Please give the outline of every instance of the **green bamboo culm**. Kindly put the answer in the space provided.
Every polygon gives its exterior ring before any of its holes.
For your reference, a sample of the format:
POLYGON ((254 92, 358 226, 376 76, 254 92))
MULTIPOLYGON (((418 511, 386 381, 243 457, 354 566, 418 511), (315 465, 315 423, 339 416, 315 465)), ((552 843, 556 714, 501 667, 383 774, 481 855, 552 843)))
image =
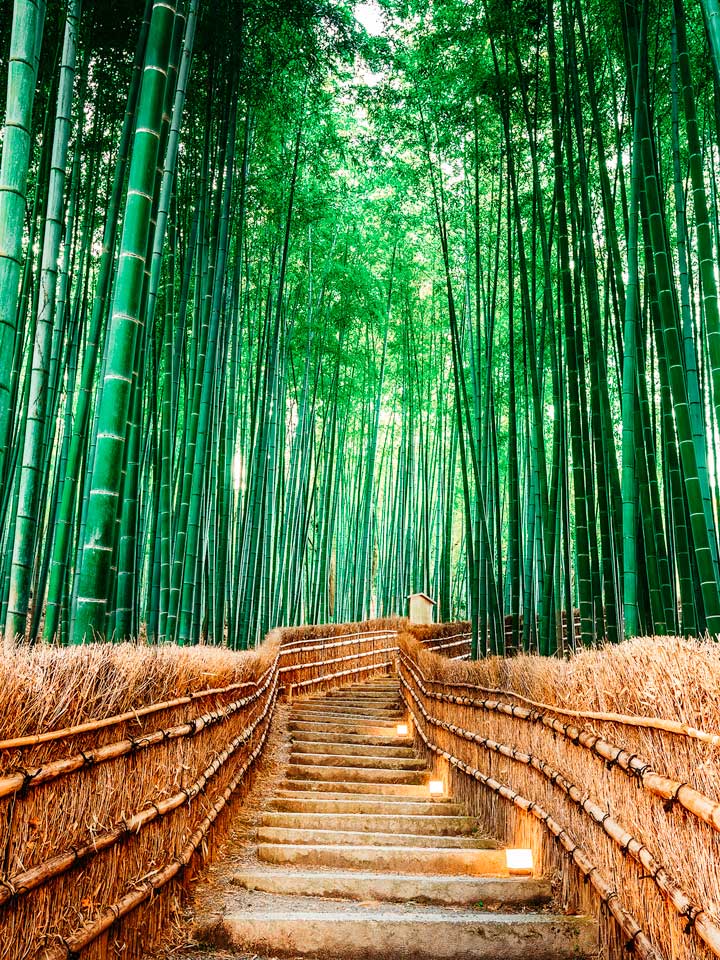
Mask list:
POLYGON ((135 353, 139 340, 138 329, 141 318, 145 268, 151 222, 165 94, 176 5, 166 2, 155 2, 152 9, 130 166, 116 281, 116 290, 108 334, 105 369, 100 387, 95 433, 95 455, 91 468, 84 542, 80 546, 77 592, 72 619, 71 642, 81 643, 105 632, 105 619, 109 597, 111 568, 115 542, 135 353))
POLYGON ((5 632, 8 643, 25 634, 38 529, 38 498, 46 459, 44 452, 51 339, 53 332, 59 255, 63 222, 64 200, 68 147, 72 122, 72 106, 81 0, 70 0, 66 14, 65 32, 58 92, 42 259, 38 310, 33 351, 24 446, 22 454, 17 518, 10 573, 10 587, 5 632))
POLYGON ((18 290, 23 261, 22 251, 25 220, 25 202, 31 146, 31 126, 40 51, 42 42, 46 7, 46 0, 17 0, 14 4, 8 68, 5 121, 3 129, 2 159, 0 163, 0 226, 2 238, 0 245, 0 485, 0 493, 4 489, 7 467, 7 455, 10 442, 13 361, 18 301, 18 290))

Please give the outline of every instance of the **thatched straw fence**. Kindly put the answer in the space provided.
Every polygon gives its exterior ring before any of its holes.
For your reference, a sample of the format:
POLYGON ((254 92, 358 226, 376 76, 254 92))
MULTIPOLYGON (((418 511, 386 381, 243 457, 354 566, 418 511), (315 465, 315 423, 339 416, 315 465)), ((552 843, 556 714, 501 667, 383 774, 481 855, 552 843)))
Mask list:
POLYGON ((418 743, 486 830, 512 846, 533 848, 537 872, 554 877, 559 901, 569 911, 594 912, 600 920, 602 960, 633 956, 655 960, 703 960, 720 956, 720 648, 714 644, 667 638, 640 640, 559 660, 524 656, 470 663, 468 623, 411 628, 405 620, 379 620, 365 623, 275 630, 258 651, 239 654, 217 649, 95 645, 74 649, 20 650, 0 664, 0 957, 10 960, 121 957, 134 960, 155 943, 194 872, 210 857, 228 829, 231 806, 243 797, 260 760, 278 698, 306 696, 375 676, 398 673, 418 743))
POLYGON ((630 955, 655 960, 702 960, 720 956, 720 652, 717 644, 665 637, 631 641, 618 647, 582 652, 565 661, 524 656, 471 663, 453 662, 430 651, 427 632, 421 638, 401 631, 399 665, 402 687, 418 740, 437 769, 487 829, 512 847, 532 847, 537 871, 555 878, 561 903, 569 911, 593 912, 601 922, 601 957, 612 960, 630 955))
POLYGON ((0 663, 0 957, 6 960, 122 957, 133 960, 155 943, 194 871, 209 857, 228 829, 228 810, 243 797, 261 755, 279 695, 310 693, 396 670, 398 631, 404 620, 273 631, 256 652, 236 653, 207 647, 183 648, 136 645, 93 645, 69 649, 46 648, 21 649, 0 663))

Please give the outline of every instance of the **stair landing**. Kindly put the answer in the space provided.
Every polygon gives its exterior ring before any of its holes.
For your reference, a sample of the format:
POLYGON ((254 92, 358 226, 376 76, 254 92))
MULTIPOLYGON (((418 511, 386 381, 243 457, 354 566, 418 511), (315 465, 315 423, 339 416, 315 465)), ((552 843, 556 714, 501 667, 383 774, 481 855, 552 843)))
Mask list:
POLYGON ((397 725, 407 720, 397 680, 383 678, 295 703, 287 714, 288 741, 281 764, 285 769, 256 820, 252 853, 225 875, 229 883, 212 911, 197 920, 196 937, 203 945, 228 950, 231 955, 364 960, 557 960, 591 958, 597 949, 597 926, 586 918, 556 915, 548 911, 550 884, 538 878, 509 876, 500 844, 478 833, 476 823, 452 797, 431 798, 429 791, 430 772, 409 738, 398 735, 397 725))

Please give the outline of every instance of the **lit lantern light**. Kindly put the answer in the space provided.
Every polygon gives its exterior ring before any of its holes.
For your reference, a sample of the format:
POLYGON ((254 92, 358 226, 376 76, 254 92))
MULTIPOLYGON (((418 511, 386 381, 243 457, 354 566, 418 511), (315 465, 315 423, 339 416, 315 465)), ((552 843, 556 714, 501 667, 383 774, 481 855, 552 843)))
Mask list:
POLYGON ((409 728, 408 724, 404 723, 399 723, 396 728, 398 736, 407 736, 409 732, 409 728))
POLYGON ((429 783, 429 791, 430 795, 438 796, 444 794, 444 782, 441 780, 431 780, 429 783))
POLYGON ((506 849, 506 863, 510 875, 532 875, 534 867, 532 851, 528 849, 506 849))

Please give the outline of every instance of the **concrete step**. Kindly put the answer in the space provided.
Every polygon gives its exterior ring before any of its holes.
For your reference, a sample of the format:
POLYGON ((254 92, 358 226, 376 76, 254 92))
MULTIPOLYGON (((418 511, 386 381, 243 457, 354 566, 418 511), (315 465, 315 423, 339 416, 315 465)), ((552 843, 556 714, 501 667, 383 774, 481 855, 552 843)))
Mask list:
POLYGON ((428 776, 427 771, 389 769, 376 767, 323 765, 315 763, 299 763, 295 762, 288 765, 286 773, 288 779, 300 780, 304 779, 334 781, 353 782, 407 784, 419 785, 427 782, 428 776))
POLYGON ((258 858, 263 862, 310 867, 328 867, 351 870, 355 869, 422 874, 488 876, 500 877, 508 875, 504 851, 487 849, 435 848, 415 846, 383 846, 361 845, 348 846, 335 844, 315 845, 280 843, 258 843, 258 858))
POLYGON ((305 701, 296 701, 300 703, 335 704, 364 705, 395 708, 404 706, 404 699, 398 694, 389 695, 381 694, 349 695, 329 694, 324 697, 310 698, 305 701))
POLYGON ((475 877, 438 877, 408 874, 314 871, 267 867, 243 870, 234 875, 233 882, 246 889, 262 891, 277 895, 322 897, 365 901, 412 902, 452 906, 459 906, 479 903, 486 907, 524 907, 548 903, 552 896, 550 881, 520 877, 491 878, 475 877))
POLYGON ((326 754, 304 752, 293 749, 289 759, 291 765, 301 764, 322 767, 328 766, 393 770, 427 770, 427 765, 426 761, 416 756, 402 757, 351 754, 347 755, 330 753, 326 754))
POLYGON ((409 800, 402 797, 364 795, 360 797, 349 797, 345 794, 325 793, 320 797, 315 793, 296 791, 283 791, 283 795, 277 795, 270 803, 271 810, 280 812, 297 813, 304 815, 317 814, 378 816, 398 817, 403 816, 434 816, 439 813, 438 820, 462 815, 462 806, 456 803, 421 800, 417 801, 409 800))
POLYGON ((416 784, 381 783, 377 782, 318 780, 288 778, 279 785, 277 795, 283 795, 284 791, 301 792, 314 794, 330 792, 346 796, 355 796, 365 794, 372 794, 375 799, 379 797, 408 797, 421 800, 427 799, 428 790, 416 784))
POLYGON ((354 725, 378 725, 395 728, 398 722, 404 722, 404 713, 398 712, 393 715, 377 715, 364 711, 334 711, 319 709, 317 710, 293 710, 290 718, 291 722, 299 721, 304 722, 320 721, 328 723, 354 725))
POLYGON ((497 847, 496 843, 487 839, 464 836, 423 835, 414 833, 354 831, 325 829, 293 828, 282 826, 259 826, 258 831, 258 842, 263 843, 350 846, 362 845, 388 847, 400 846, 423 847, 438 849, 493 849, 497 847))
POLYGON ((292 716, 304 715, 308 713, 325 715, 329 714, 343 716, 354 716, 359 715, 377 717, 384 719, 393 718, 403 715, 405 711, 402 705, 384 706, 378 706, 367 703, 347 703, 343 701, 328 702, 311 702, 293 705, 292 710, 292 716))
POLYGON ((362 734, 355 734, 344 732, 332 732, 305 730, 296 730, 289 732, 292 743, 305 743, 309 742, 318 743, 357 744, 368 746, 391 746, 412 747, 414 741, 407 737, 399 737, 394 727, 391 734, 377 736, 362 734))
POLYGON ((411 747, 343 743, 331 743, 311 741, 295 741, 293 745, 293 753, 299 753, 311 755, 336 755, 356 757, 362 756, 406 758, 417 758, 417 751, 411 747))
POLYGON ((271 827, 312 830, 347 831, 367 833, 427 835, 453 837, 472 834, 476 827, 476 823, 472 818, 465 816, 445 816, 433 814, 425 815, 370 814, 361 812, 340 814, 328 812, 284 812, 277 810, 262 813, 261 823, 263 827, 271 827))
POLYGON ((367 737, 381 737, 391 740, 396 733, 396 724, 362 723, 354 721, 338 722, 334 720, 301 719, 289 719, 288 724, 289 731, 302 731, 316 733, 331 733, 360 736, 363 742, 367 742, 367 737))
POLYGON ((196 936, 201 942, 279 957, 341 957, 345 960, 510 960, 574 960, 595 951, 597 944, 597 929, 594 923, 584 918, 555 916, 547 914, 507 914, 411 905, 371 909, 352 903, 314 902, 309 898, 285 905, 268 903, 269 897, 255 894, 261 905, 252 902, 240 909, 230 909, 207 928, 195 930, 196 936))

